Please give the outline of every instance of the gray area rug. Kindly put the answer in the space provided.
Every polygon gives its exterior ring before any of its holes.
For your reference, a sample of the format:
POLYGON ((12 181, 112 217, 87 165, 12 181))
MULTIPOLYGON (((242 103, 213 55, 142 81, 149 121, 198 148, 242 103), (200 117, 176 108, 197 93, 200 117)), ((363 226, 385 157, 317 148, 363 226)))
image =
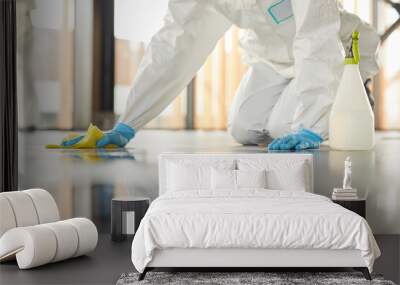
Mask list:
POLYGON ((116 285, 157 284, 161 285, 166 284, 178 285, 191 284, 211 284, 215 285, 250 284, 265 284, 270 285, 282 284, 286 285, 299 284, 317 284, 338 285, 363 284, 396 285, 392 281, 384 280, 382 276, 378 275, 372 275, 373 281, 366 280, 360 272, 316 272, 318 273, 309 272, 230 272, 148 272, 144 280, 138 282, 138 273, 134 273, 122 274, 116 285))

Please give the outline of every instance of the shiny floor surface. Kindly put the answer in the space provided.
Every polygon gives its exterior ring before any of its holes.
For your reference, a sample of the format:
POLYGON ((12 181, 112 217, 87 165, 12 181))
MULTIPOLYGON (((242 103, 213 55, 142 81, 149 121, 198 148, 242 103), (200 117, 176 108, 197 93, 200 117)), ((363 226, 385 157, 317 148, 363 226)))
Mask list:
MULTIPOLYGON (((97 250, 87 261, 101 259, 98 252, 102 252, 107 260, 101 261, 110 268, 108 275, 116 274, 107 279, 95 277, 97 271, 92 271, 92 278, 81 280, 81 285, 96 280, 104 280, 104 284, 111 284, 118 279, 119 273, 131 268, 129 246, 116 244, 115 248, 127 248, 126 253, 106 253, 107 249, 114 252, 114 247, 107 239, 110 226, 110 201, 112 197, 129 196, 145 196, 154 199, 158 194, 157 156, 163 152, 243 152, 250 153, 265 152, 265 147, 251 146, 242 146, 235 143, 226 132, 163 131, 147 130, 138 133, 136 138, 123 150, 45 150, 44 145, 58 142, 65 136, 65 132, 43 131, 19 134, 19 176, 21 189, 40 187, 50 191, 58 204, 62 218, 81 216, 91 218, 96 224, 103 235, 97 250), (116 265, 113 259, 120 256, 116 265)), ((357 188, 360 195, 367 198, 367 219, 377 239, 383 253, 376 263, 376 271, 384 273, 386 278, 399 282, 400 273, 400 132, 377 133, 377 143, 374 150, 347 152, 330 150, 326 145, 318 151, 313 151, 315 164, 314 187, 317 194, 330 196, 332 189, 341 185, 343 172, 343 160, 350 155, 353 162, 353 186, 357 188)), ((60 270, 64 267, 65 274, 82 274, 74 270, 69 260, 65 265, 61 263, 26 272, 24 276, 35 275, 44 277, 43 282, 32 278, 18 279, 19 272, 9 264, 0 266, 0 278, 1 284, 42 284, 54 277, 53 283, 65 283, 63 278, 57 280, 56 274, 50 269, 54 266, 60 270), (18 281, 24 279, 26 283, 18 281)))
POLYGON ((97 249, 87 256, 83 256, 27 270, 19 270, 15 262, 8 262, 0 265, 0 285, 29 285, 33 284, 37 285, 52 284, 75 284, 83 285, 88 284, 92 285, 115 284, 122 273, 134 271, 134 267, 130 261, 130 251, 131 241, 116 243, 111 241, 108 234, 100 234, 97 249))

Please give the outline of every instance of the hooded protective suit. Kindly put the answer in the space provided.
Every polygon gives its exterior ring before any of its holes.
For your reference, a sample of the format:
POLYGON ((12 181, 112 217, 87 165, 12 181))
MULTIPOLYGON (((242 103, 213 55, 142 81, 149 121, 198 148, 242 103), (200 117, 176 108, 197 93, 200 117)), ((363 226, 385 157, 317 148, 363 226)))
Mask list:
POLYGON ((354 15, 343 11, 336 0, 170 0, 168 13, 163 26, 153 37, 146 51, 129 96, 126 109, 119 121, 137 130, 160 113, 181 92, 194 76, 225 32, 233 25, 246 30, 246 34, 240 41, 245 52, 244 61, 249 65, 249 69, 242 79, 233 103, 228 122, 228 130, 238 142, 245 144, 267 143, 271 138, 276 138, 301 128, 307 128, 326 139, 328 134, 328 123, 329 113, 343 69, 344 47, 350 46, 352 32, 357 29, 360 33, 361 72, 364 80, 377 72, 376 53, 380 38, 373 29, 354 15))

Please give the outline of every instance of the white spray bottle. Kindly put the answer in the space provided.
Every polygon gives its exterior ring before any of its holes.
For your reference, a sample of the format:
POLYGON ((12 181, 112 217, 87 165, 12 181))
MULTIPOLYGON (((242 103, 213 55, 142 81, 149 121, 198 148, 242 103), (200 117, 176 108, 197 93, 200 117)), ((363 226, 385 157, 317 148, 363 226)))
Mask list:
POLYGON ((370 150, 374 145, 374 136, 375 132, 374 123, 374 115, 363 84, 359 69, 359 51, 358 46, 359 32, 353 32, 352 37, 352 44, 351 57, 346 57, 344 71, 337 92, 336 98, 331 110, 329 128, 329 140, 331 149, 346 150, 370 150))

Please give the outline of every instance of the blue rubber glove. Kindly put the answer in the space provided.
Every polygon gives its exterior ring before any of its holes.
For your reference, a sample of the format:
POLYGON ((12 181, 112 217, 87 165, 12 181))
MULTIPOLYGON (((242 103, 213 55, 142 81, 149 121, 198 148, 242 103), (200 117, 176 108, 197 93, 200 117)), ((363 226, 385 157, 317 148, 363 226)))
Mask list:
POLYGON ((135 135, 135 130, 129 126, 123 123, 119 123, 115 125, 115 126, 111 131, 105 132, 103 137, 97 142, 96 146, 99 148, 103 148, 109 144, 116 145, 119 147, 124 147, 135 135))
POLYGON ((288 135, 281 138, 278 138, 272 141, 272 143, 268 145, 268 150, 295 150, 314 149, 318 149, 320 146, 320 144, 323 140, 319 135, 307 129, 300 129, 299 131, 288 135))

